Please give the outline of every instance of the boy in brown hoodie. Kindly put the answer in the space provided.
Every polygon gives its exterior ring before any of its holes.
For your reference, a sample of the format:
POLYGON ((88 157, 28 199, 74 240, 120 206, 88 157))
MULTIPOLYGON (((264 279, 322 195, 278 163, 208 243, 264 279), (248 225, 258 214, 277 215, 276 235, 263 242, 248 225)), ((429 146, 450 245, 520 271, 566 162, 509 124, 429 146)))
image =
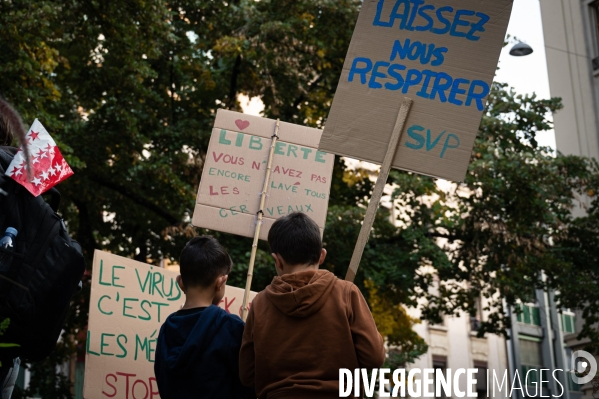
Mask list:
POLYGON ((292 213, 276 221, 269 231, 268 240, 278 276, 273 279, 272 283, 253 300, 244 331, 240 353, 240 379, 245 386, 255 386, 257 395, 261 398, 339 398, 339 369, 380 368, 386 358, 382 337, 378 332, 365 299, 354 284, 339 279, 328 270, 318 270, 326 256, 326 250, 322 248, 320 231, 315 222, 302 213, 292 213))

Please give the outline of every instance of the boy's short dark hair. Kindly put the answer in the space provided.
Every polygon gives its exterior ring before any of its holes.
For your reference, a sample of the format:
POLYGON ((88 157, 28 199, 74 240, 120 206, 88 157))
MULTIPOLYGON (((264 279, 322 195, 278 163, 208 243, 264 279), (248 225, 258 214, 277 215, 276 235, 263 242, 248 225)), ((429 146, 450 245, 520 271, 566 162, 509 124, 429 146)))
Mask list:
POLYGON ((181 278, 185 286, 192 287, 197 286, 204 287, 208 287, 214 283, 218 277, 228 274, 232 268, 232 260, 222 245, 213 236, 200 236, 192 239, 188 242, 181 253, 179 262, 181 278))
POLYGON ((273 224, 268 235, 268 242, 272 253, 278 254, 291 266, 303 264, 317 264, 320 259, 322 248, 322 242, 319 227, 315 222, 303 213, 295 212, 276 220, 273 224))

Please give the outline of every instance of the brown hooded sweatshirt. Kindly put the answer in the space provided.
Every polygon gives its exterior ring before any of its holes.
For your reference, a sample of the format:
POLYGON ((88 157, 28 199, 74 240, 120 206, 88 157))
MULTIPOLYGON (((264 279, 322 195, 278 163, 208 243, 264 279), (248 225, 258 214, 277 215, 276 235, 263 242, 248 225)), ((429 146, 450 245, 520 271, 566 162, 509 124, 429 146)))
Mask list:
POLYGON ((240 379, 245 386, 254 386, 259 398, 339 398, 339 368, 381 368, 386 357, 382 337, 378 332, 365 299, 354 284, 338 279, 331 272, 324 270, 308 270, 274 278, 271 284, 253 300, 245 327, 240 354, 240 379))

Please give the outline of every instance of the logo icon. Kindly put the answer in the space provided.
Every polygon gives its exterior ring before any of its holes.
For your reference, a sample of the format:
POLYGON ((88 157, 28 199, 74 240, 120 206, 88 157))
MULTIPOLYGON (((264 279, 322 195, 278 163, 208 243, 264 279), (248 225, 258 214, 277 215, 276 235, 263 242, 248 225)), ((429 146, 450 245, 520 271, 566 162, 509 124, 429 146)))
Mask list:
POLYGON ((598 367, 596 359, 589 353, 585 351, 574 351, 571 356, 571 377, 574 382, 580 385, 586 384, 593 380, 597 372, 598 367), (582 377, 578 377, 576 373, 581 374, 585 372, 589 367, 590 365, 590 369, 586 375, 582 377), (576 361, 581 358, 585 359, 578 362, 576 361))

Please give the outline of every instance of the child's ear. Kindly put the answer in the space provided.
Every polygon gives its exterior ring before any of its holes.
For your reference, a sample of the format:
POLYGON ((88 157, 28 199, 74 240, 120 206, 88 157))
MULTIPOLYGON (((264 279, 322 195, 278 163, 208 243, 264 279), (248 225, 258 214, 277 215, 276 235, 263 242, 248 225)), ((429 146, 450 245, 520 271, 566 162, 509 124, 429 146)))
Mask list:
POLYGON ((275 262, 275 266, 276 268, 281 270, 283 269, 283 265, 281 261, 280 255, 279 255, 275 253, 271 253, 271 255, 273 258, 275 262))
POLYGON ((184 294, 185 292, 185 287, 182 280, 181 275, 179 275, 176 277, 176 281, 179 287, 184 294))
POLYGON ((327 253, 326 249, 323 248, 321 251, 321 253, 319 261, 319 265, 322 265, 326 257, 327 253))
POLYGON ((216 283, 216 290, 219 291, 224 287, 228 278, 228 275, 224 275, 217 278, 216 283))

